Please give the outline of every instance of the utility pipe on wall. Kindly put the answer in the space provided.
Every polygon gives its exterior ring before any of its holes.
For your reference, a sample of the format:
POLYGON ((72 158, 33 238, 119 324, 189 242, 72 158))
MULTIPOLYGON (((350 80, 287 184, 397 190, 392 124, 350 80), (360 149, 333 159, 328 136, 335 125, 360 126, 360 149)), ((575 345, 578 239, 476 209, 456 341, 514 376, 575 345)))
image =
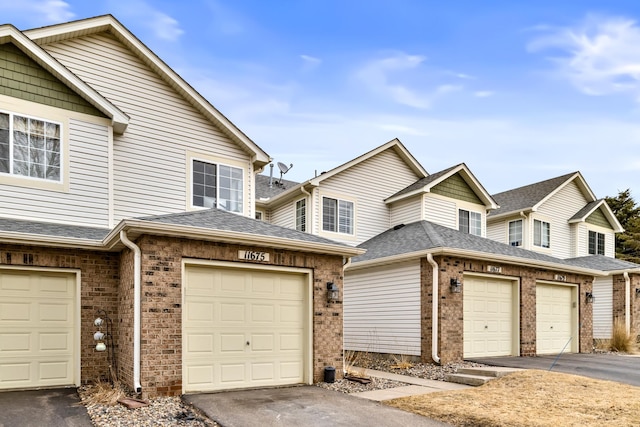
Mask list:
POLYGON ((630 279, 629 275, 627 271, 623 272, 623 276, 625 280, 625 321, 626 333, 629 334, 631 333, 630 322, 630 279))
POLYGON ((427 260, 432 267, 432 358, 435 363, 440 363, 440 359, 438 353, 438 329, 439 321, 438 315, 439 309, 438 305, 439 283, 438 284, 439 276, 439 269, 438 265, 433 258, 432 253, 427 253, 427 260))
POLYGON ((142 390, 140 380, 140 363, 141 327, 141 249, 130 240, 129 240, 125 230, 120 230, 120 238, 123 244, 133 251, 134 255, 134 341, 133 374, 134 391, 140 394, 142 390))

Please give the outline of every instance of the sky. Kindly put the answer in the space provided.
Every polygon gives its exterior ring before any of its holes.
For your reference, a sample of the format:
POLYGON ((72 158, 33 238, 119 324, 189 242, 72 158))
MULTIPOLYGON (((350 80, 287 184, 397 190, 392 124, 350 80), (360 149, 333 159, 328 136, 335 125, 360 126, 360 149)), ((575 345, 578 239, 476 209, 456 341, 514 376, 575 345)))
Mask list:
POLYGON ((464 162, 491 194, 580 170, 597 197, 614 196, 630 187, 635 200, 640 201, 640 2, 633 0, 530 1, 340 0, 91 0, 0 0, 0 23, 10 23, 22 30, 111 13, 277 162, 294 165, 284 178, 300 182, 340 165, 397 137, 430 174, 464 162))

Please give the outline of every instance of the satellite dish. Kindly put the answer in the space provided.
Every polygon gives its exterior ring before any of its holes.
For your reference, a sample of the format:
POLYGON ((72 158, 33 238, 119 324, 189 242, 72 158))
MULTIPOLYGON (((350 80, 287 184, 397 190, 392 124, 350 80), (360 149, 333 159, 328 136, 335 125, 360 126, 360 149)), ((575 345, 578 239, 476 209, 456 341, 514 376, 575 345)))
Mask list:
POLYGON ((287 167, 286 165, 281 162, 278 162, 277 164, 279 168, 280 172, 280 184, 282 184, 282 179, 283 175, 287 173, 293 166, 293 164, 291 164, 287 167))

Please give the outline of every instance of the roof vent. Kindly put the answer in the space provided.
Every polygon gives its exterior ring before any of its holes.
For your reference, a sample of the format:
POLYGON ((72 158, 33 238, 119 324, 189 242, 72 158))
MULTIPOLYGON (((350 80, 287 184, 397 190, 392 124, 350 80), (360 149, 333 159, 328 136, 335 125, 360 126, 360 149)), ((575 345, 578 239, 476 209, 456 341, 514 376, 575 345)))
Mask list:
POLYGON ((404 227, 406 225, 404 224, 399 224, 393 227, 394 232, 395 231, 400 229, 404 227))

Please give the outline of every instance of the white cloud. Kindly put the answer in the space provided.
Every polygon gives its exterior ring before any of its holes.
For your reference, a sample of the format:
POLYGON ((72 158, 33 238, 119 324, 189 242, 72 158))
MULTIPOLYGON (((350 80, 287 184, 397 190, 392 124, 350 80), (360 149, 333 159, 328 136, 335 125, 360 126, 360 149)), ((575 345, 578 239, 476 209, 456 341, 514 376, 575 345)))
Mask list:
POLYGON ((484 91, 478 91, 474 92, 474 96, 478 97, 479 98, 483 98, 490 97, 494 95, 494 93, 495 92, 486 90, 484 91))
POLYGON ((107 3, 117 16, 125 16, 135 20, 148 29, 159 39, 169 41, 176 41, 184 32, 177 20, 167 14, 156 9, 146 2, 142 0, 130 0, 125 3, 112 0, 107 3))
POLYGON ((640 32, 640 28, 634 20, 622 17, 606 17, 588 16, 580 26, 551 29, 544 27, 545 34, 538 37, 531 42, 528 47, 530 51, 554 50, 551 59, 557 65, 560 76, 567 79, 581 92, 591 95, 605 95, 617 93, 627 93, 640 101, 640 32))
POLYGON ((304 55, 300 55, 300 57, 303 61, 303 68, 305 71, 309 71, 317 68, 322 62, 322 60, 316 57, 310 56, 311 55, 306 55, 302 54, 304 55))
POLYGON ((62 0, 17 0, 15 1, 4 1, 0 2, 0 11, 12 13, 20 13, 22 18, 24 18, 32 25, 44 25, 65 22, 74 18, 76 14, 71 11, 71 6, 66 2, 62 0))

